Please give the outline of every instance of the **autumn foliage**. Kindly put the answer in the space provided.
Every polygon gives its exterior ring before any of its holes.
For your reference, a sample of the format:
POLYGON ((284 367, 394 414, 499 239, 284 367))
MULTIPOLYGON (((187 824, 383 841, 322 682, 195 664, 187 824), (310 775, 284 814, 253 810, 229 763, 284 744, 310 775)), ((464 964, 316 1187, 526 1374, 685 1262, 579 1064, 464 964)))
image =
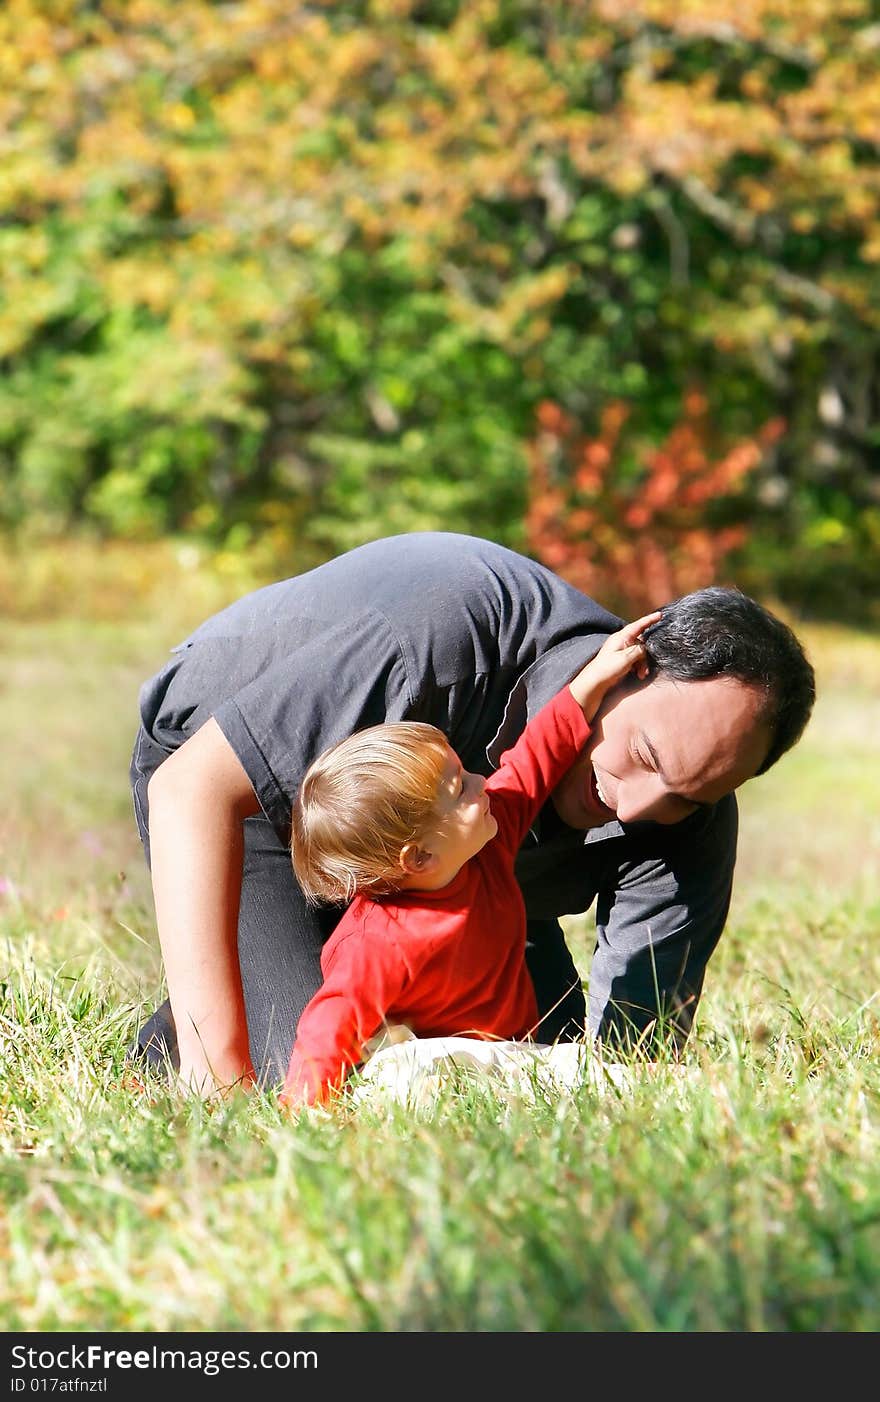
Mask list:
POLYGON ((730 554, 745 543, 749 527, 741 520, 724 522, 723 510, 734 505, 737 494, 785 429, 781 419, 768 422, 755 437, 740 441, 719 455, 711 451, 712 428, 705 396, 693 388, 684 398, 682 417, 658 447, 638 446, 626 472, 624 434, 629 414, 623 402, 612 403, 603 411, 598 435, 585 438, 572 418, 548 400, 538 408, 538 432, 530 445, 531 491, 526 520, 528 547, 543 561, 584 592, 614 605, 623 615, 634 616, 679 595, 723 580, 730 554))
MULTIPOLYGON (((35 534, 83 524, 118 537, 187 532, 231 544, 270 539, 295 567, 301 541, 328 553, 381 533, 440 527, 483 533, 521 547, 535 412, 549 402, 591 434, 619 401, 631 406, 644 469, 697 374, 709 406, 713 463, 726 453, 712 444, 758 440, 762 424, 784 417, 787 431, 753 470, 752 557, 772 572, 863 556, 869 584, 880 560, 880 176, 880 29, 871 0, 275 0, 7 0, 0 9, 0 527, 35 534)), ((698 503, 691 500, 688 530, 700 531, 698 503)), ((674 436, 660 453, 685 451, 674 436)))

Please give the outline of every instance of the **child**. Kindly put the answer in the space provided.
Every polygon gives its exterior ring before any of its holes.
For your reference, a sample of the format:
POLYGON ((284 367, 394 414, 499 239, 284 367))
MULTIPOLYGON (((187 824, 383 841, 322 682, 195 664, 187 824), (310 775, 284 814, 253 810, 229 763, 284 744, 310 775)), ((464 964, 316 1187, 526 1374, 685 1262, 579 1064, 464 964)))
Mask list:
POLYGON ((440 730, 418 722, 379 725, 359 732, 324 752, 306 773, 293 808, 293 865, 300 886, 310 903, 352 901, 322 952, 323 984, 301 1015, 282 1098, 291 1107, 325 1101, 364 1057, 366 1043, 387 1023, 404 1023, 418 1036, 464 1035, 526 1040, 540 1023, 534 990, 525 960, 526 912, 514 872, 515 856, 534 818, 556 784, 572 766, 591 733, 589 724, 608 690, 632 670, 643 677, 648 669, 640 635, 661 616, 653 612, 611 635, 593 659, 531 721, 490 779, 465 771, 440 730))

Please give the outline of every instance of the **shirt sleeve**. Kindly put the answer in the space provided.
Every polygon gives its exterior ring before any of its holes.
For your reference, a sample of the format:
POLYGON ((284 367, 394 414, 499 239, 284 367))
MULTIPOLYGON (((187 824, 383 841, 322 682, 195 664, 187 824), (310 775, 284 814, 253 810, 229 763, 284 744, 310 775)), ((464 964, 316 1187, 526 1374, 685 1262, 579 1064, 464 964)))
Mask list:
POLYGON ((591 733, 582 709, 566 686, 534 716, 512 748, 501 755, 499 768, 486 783, 493 813, 498 823, 498 840, 514 852, 518 849, 536 815, 552 790, 576 760, 591 733))
POLYGON ((722 934, 731 900, 737 840, 737 803, 731 794, 704 816, 658 850, 649 835, 630 845, 606 871, 597 895, 597 944, 589 972, 590 1030, 603 1040, 629 1046, 663 1028, 681 1045, 687 1039, 702 990, 706 965, 722 934))
MULTIPOLYGON (((282 1102, 294 1108, 324 1102, 332 1090, 339 1087, 363 1058, 365 1043, 380 1029, 390 1008, 397 1003, 410 977, 405 962, 384 921, 378 920, 378 928, 368 936, 359 925, 337 943, 324 971, 324 982, 301 1015, 282 1094, 282 1102)), ((373 907, 372 914, 380 916, 379 907, 373 907)))
POLYGON ((408 718, 413 701, 398 641, 385 620, 378 614, 362 613, 344 625, 324 626, 292 654, 257 672, 251 681, 217 708, 214 718, 245 769, 264 812, 283 841, 288 842, 291 804, 307 767, 324 749, 365 726, 408 718))

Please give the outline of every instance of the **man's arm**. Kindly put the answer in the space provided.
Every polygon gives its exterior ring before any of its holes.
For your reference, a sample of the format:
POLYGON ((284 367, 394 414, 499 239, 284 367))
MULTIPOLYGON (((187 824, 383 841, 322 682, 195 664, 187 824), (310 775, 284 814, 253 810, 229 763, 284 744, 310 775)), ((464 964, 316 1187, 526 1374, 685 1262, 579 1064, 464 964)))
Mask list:
POLYGON ((209 720, 157 769, 148 784, 153 889, 160 942, 180 1054, 180 1079, 188 1087, 205 1091, 253 1079, 237 946, 238 916, 241 891, 244 819, 259 812, 259 805, 247 775, 216 722, 209 720))
MULTIPOLYGON (((668 841, 653 852, 649 836, 635 843, 629 853, 623 844, 620 859, 608 868, 597 895, 597 941, 589 977, 589 1019, 591 1031, 610 1046, 641 1047, 646 1051, 664 1039, 681 1048, 687 1040, 702 990, 706 965, 724 929, 730 905, 737 844, 737 803, 731 794, 716 804, 709 814, 681 824, 680 842, 668 841)), ((618 842, 611 841, 608 848, 618 851, 618 842)))

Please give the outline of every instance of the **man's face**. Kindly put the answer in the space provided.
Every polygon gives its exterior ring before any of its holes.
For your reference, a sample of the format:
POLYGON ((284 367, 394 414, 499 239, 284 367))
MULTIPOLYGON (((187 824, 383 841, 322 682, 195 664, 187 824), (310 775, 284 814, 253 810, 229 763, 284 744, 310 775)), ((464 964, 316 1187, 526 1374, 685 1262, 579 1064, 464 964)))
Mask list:
POLYGON ((760 718, 764 697, 758 689, 725 677, 683 683, 660 675, 643 682, 631 677, 610 691, 592 723, 593 734, 578 761, 557 786, 551 798, 562 821, 576 829, 596 828, 616 818, 623 823, 647 821, 671 825, 730 793, 757 772, 770 746, 770 732, 760 718))

